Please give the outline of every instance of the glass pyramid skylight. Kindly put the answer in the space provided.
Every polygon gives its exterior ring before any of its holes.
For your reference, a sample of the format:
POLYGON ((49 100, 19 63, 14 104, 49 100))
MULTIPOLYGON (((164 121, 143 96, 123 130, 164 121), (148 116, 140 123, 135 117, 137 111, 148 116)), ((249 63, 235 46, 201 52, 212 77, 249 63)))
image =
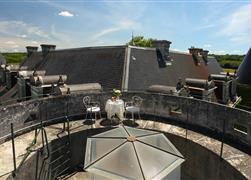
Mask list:
POLYGON ((165 177, 180 165, 184 160, 183 156, 179 152, 166 137, 161 133, 140 129, 133 128, 125 126, 122 126, 88 138, 85 157, 85 170, 108 179, 161 179, 165 177))

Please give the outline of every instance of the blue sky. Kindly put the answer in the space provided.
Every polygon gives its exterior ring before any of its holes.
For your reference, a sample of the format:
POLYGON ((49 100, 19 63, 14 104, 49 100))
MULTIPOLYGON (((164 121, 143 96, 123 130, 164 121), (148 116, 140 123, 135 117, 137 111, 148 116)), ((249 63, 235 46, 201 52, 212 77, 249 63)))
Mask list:
POLYGON ((124 44, 131 38, 132 30, 135 35, 142 35, 147 38, 165 39, 172 42, 171 49, 175 50, 186 51, 189 47, 194 46, 209 50, 211 53, 222 54, 245 54, 251 45, 251 1, 207 1, 195 0, 191 1, 143 0, 134 1, 96 0, 83 1, 77 0, 56 0, 52 1, 34 0, 0 0, 0 51, 25 51, 25 46, 31 45, 38 46, 43 43, 56 44, 58 49, 91 46, 116 45, 124 44))

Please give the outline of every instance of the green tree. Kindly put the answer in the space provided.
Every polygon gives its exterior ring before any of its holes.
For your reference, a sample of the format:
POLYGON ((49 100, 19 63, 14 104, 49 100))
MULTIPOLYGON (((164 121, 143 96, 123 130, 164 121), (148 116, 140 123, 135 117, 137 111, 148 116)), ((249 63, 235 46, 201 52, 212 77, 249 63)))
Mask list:
POLYGON ((25 59, 27 55, 26 53, 18 52, 14 52, 12 53, 2 53, 6 60, 7 64, 12 63, 10 64, 14 63, 17 64, 21 62, 25 59))
POLYGON ((152 43, 153 39, 149 38, 150 39, 145 39, 144 36, 136 36, 134 37, 126 44, 129 45, 144 47, 152 47, 152 43))

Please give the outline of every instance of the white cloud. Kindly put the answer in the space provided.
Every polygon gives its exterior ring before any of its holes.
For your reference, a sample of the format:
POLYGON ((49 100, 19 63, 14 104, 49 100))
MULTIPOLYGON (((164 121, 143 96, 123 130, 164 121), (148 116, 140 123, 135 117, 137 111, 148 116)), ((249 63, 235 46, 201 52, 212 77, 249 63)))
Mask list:
POLYGON ((31 44, 37 45, 40 44, 36 41, 31 41, 31 44))
POLYGON ((74 14, 68 11, 62 11, 58 13, 59 16, 68 17, 73 17, 74 15, 74 14))
POLYGON ((110 27, 112 28, 108 28, 104 29, 96 34, 94 35, 94 39, 97 39, 107 34, 118 31, 119 30, 121 29, 118 27, 110 27))
POLYGON ((210 44, 204 44, 203 47, 206 48, 211 48, 213 46, 210 44))
POLYGON ((170 50, 177 51, 182 51, 180 49, 175 48, 173 49, 170 50))
POLYGON ((21 34, 23 35, 17 35, 17 37, 24 38, 28 37, 27 36, 26 34, 21 34))
POLYGON ((241 54, 243 52, 240 50, 233 50, 232 52, 235 54, 241 54))
POLYGON ((198 31, 208 29, 215 27, 215 25, 213 24, 207 24, 205 25, 199 26, 194 28, 195 31, 198 31))
POLYGON ((36 41, 45 42, 43 41, 48 41, 52 39, 50 34, 49 33, 44 31, 41 27, 21 21, 9 20, 11 21, 0 21, 0 42, 4 42, 1 45, 1 51, 8 51, 10 52, 15 50, 16 51, 25 51, 25 46, 33 44, 38 46, 38 43, 33 43, 36 41))
POLYGON ((219 54, 220 55, 228 53, 224 50, 214 50, 209 53, 215 54, 219 54))
POLYGON ((15 36, 7 36, 1 37, 0 35, 0 42, 5 42, 1 44, 1 46, 0 51, 3 52, 11 52, 15 50, 16 51, 18 50, 19 52, 24 51, 26 51, 25 47, 29 45, 37 45, 39 44, 34 44, 32 40, 27 39, 19 38, 15 36))
POLYGON ((248 41, 249 37, 250 39, 251 24, 251 5, 249 4, 250 5, 245 5, 241 7, 236 10, 231 14, 227 17, 223 19, 224 23, 224 27, 225 26, 219 33, 221 35, 230 37, 230 39, 232 42, 239 43, 250 43, 250 40, 248 41))
POLYGON ((126 30, 131 29, 129 30, 134 30, 140 26, 138 23, 132 20, 126 19, 120 21, 119 22, 112 27, 111 27, 104 29, 101 31, 95 34, 93 38, 96 39, 97 39, 110 33, 122 30, 126 30))
POLYGON ((0 21, 0 34, 8 35, 13 36, 17 36, 17 29, 18 31, 18 32, 22 32, 23 34, 22 36, 26 35, 27 36, 26 34, 40 37, 44 38, 48 38, 48 34, 41 29, 40 27, 25 23, 26 22, 20 21, 0 21))
POLYGON ((17 44, 13 41, 6 41, 5 44, 12 45, 17 44))

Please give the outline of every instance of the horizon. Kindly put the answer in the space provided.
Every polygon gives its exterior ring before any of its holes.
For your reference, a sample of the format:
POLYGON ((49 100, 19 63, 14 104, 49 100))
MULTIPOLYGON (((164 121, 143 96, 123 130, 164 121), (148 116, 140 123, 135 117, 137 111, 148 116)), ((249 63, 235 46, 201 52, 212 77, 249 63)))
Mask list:
POLYGON ((251 40, 251 3, 248 1, 193 1, 168 1, 160 0, 154 1, 148 0, 140 1, 117 1, 109 0, 81 1, 77 0, 71 1, 64 1, 24 0, 18 1, 14 0, 8 1, 2 0, 0 8, 0 52, 26 52, 25 46, 39 46, 44 43, 57 45, 57 49, 62 49, 82 47, 123 45, 130 41, 133 32, 135 36, 139 35, 148 38, 161 39, 168 40, 172 42, 170 49, 176 51, 186 52, 189 47, 193 46, 209 50, 211 54, 228 54, 245 55, 250 48, 251 40))

